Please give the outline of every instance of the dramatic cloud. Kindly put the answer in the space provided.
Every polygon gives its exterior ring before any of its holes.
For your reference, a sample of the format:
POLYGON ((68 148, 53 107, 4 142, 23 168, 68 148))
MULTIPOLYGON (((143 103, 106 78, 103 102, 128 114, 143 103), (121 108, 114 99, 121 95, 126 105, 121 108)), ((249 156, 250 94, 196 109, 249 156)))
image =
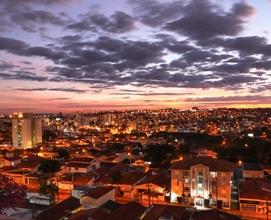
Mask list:
POLYGON ((179 17, 183 12, 184 6, 184 2, 187 2, 185 1, 176 1, 164 3, 154 0, 129 0, 129 3, 134 5, 135 6, 134 10, 137 15, 138 19, 142 22, 147 25, 154 26, 159 26, 164 23, 170 21, 179 17))
POLYGON ((84 16, 83 17, 81 21, 70 24, 66 27, 69 29, 72 29, 76 31, 83 31, 96 30, 96 28, 103 31, 114 33, 120 33, 129 32, 135 29, 135 20, 129 15, 123 12, 119 11, 118 11, 109 17, 109 18, 102 14, 88 14, 84 16))
POLYGON ((225 98, 219 103, 231 101, 249 102, 249 97, 255 100, 270 102, 265 96, 270 89, 271 77, 271 50, 270 37, 265 32, 269 27, 264 24, 269 22, 261 16, 265 22, 256 28, 252 26, 261 15, 259 10, 261 3, 249 5, 246 1, 238 0, 232 1, 194 0, 128 0, 118 1, 118 6, 114 1, 48 0, 0 0, 0 72, 1 86, 8 87, 11 94, 19 91, 32 92, 33 96, 39 92, 45 92, 46 96, 43 100, 59 101, 72 109, 77 103, 72 99, 69 106, 64 93, 77 93, 85 97, 91 94, 91 99, 95 100, 99 95, 103 96, 102 100, 113 99, 118 101, 117 106, 125 108, 120 100, 127 99, 145 104, 160 98, 160 103, 169 101, 166 96, 173 97, 172 104, 177 100, 175 96, 188 102, 205 102, 213 89, 225 98), (244 95, 238 99, 232 94, 239 93, 244 95), (206 100, 196 99, 205 96, 206 100))
POLYGON ((71 88, 18 88, 14 90, 19 91, 28 91, 26 92, 32 91, 36 91, 40 92, 45 91, 51 91, 55 92, 56 91, 63 92, 78 93, 84 93, 88 91, 88 90, 79 89, 71 88))
POLYGON ((57 25, 64 25, 67 21, 63 19, 59 16, 57 16, 50 12, 41 10, 36 10, 38 11, 33 11, 21 12, 17 13, 12 16, 11 15, 11 19, 16 25, 20 25, 24 30, 32 32, 36 31, 40 25, 50 24, 57 25))
POLYGON ((254 13, 254 8, 244 3, 235 3, 229 12, 223 11, 216 6, 211 3, 207 0, 193 0, 187 5, 186 5, 183 11, 183 16, 175 21, 169 22, 165 25, 166 30, 167 29, 192 38, 197 40, 206 39, 218 36, 233 36, 239 33, 244 29, 243 25, 246 21, 246 19, 254 13))
POLYGON ((31 74, 22 73, 20 72, 15 74, 1 73, 0 71, 0 78, 6 80, 15 80, 32 81, 36 81, 43 82, 48 80, 47 77, 39 76, 31 73, 31 74))
POLYGON ((184 100, 184 101, 189 102, 205 102, 203 103, 212 102, 249 102, 266 102, 266 101, 270 102, 271 100, 271 96, 253 96, 247 95, 249 96, 232 96, 224 97, 226 96, 216 97, 212 97, 194 98, 189 98, 184 100))
POLYGON ((28 47, 28 46, 25 42, 18 40, 10 38, 2 37, 0 37, 0 50, 4 50, 17 54, 15 53, 19 53, 28 47))

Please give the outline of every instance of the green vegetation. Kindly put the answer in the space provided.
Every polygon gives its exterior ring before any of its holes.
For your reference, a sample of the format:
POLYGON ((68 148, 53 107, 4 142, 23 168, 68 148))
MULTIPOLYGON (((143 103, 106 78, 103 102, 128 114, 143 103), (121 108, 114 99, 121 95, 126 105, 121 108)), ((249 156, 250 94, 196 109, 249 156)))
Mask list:
POLYGON ((158 167, 162 166, 163 167, 167 167, 170 165, 170 161, 177 156, 176 153, 175 148, 171 145, 164 144, 162 145, 151 145, 147 146, 145 157, 145 160, 150 161, 154 167, 158 167))

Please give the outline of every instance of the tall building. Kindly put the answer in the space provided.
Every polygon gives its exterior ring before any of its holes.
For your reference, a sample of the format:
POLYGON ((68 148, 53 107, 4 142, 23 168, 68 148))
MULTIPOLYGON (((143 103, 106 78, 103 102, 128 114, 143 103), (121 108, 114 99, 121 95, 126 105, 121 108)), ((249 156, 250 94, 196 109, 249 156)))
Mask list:
POLYGON ((171 169, 171 199, 173 202, 181 198, 185 202, 192 203, 198 206, 204 206, 204 202, 208 202, 210 206, 215 206, 226 209, 231 207, 231 203, 235 201, 232 200, 232 186, 233 171, 234 167, 233 164, 227 161, 212 158, 208 157, 195 157, 193 158, 189 158, 173 163, 171 169))
POLYGON ((34 118, 32 114, 30 113, 17 113, 19 114, 14 114, 12 120, 12 130, 13 146, 16 148, 24 149, 25 148, 31 148, 38 144, 42 142, 42 122, 40 118, 34 118))

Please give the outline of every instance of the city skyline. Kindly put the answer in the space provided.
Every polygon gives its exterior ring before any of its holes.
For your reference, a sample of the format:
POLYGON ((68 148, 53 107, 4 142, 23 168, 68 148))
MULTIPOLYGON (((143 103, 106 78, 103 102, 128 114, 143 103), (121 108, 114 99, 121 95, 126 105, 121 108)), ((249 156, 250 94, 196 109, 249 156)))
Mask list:
POLYGON ((0 81, 1 91, 0 112, 22 111, 27 112, 54 112, 112 110, 172 108, 209 107, 271 107, 270 91, 271 87, 271 32, 268 18, 271 7, 271 0, 226 1, 200 0, 173 1, 159 0, 117 0, 113 1, 61 0, 32 0, 18 1, 0 0, 0 81))

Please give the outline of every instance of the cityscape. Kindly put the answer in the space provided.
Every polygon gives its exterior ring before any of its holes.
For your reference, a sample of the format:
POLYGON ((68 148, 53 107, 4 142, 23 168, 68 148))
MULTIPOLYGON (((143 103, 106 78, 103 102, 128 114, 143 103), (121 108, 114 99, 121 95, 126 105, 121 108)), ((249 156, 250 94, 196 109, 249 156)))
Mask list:
POLYGON ((0 220, 195 220, 246 220, 271 219, 271 36, 270 22, 271 0, 260 0, 149 0, 0 0, 0 220))

